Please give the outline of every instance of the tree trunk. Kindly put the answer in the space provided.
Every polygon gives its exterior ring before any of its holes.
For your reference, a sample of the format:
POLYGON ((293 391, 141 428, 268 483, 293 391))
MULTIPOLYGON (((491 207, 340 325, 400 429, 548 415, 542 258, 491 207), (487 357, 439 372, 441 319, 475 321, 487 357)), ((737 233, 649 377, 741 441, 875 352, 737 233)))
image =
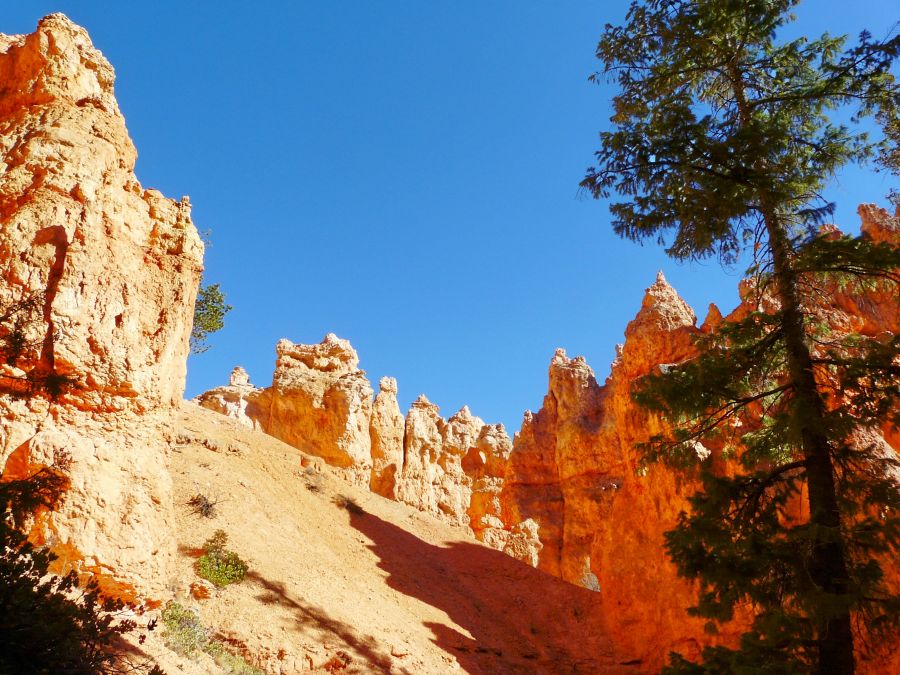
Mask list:
MULTIPOLYGON (((782 306, 783 318, 781 326, 785 345, 789 380, 793 388, 792 413, 800 434, 800 442, 806 468, 810 517, 813 539, 810 561, 810 576, 821 591, 836 598, 811 617, 816 633, 818 652, 818 672, 823 674, 853 675, 855 668, 850 610, 844 601, 849 589, 849 578, 836 489, 830 442, 825 430, 825 406, 814 376, 811 354, 807 344, 803 315, 798 296, 796 275, 791 258, 792 248, 785 229, 765 190, 758 193, 760 211, 763 217, 773 258, 773 270, 777 294, 782 306)), ((746 98, 743 79, 735 60, 726 66, 735 97, 741 126, 746 127, 752 123, 752 115, 746 98)), ((754 166, 755 172, 764 173, 761 158, 754 166)), ((765 157, 762 149, 757 157, 765 157)))
POLYGON ((849 674, 854 673, 853 639, 849 607, 843 606, 849 585, 845 547, 841 530, 840 511, 837 499, 830 441, 825 432, 825 405, 815 380, 811 355, 807 342, 797 290, 796 278, 790 258, 791 250, 786 233, 773 210, 763 203, 763 212, 773 257, 773 266, 777 293, 782 305, 783 317, 782 329, 785 344, 789 379, 794 388, 793 415, 800 431, 800 439, 806 466, 810 515, 810 525, 813 529, 813 546, 810 558, 810 575, 821 591, 834 596, 836 609, 823 608, 822 616, 809 617, 814 621, 819 657, 818 673, 849 674))

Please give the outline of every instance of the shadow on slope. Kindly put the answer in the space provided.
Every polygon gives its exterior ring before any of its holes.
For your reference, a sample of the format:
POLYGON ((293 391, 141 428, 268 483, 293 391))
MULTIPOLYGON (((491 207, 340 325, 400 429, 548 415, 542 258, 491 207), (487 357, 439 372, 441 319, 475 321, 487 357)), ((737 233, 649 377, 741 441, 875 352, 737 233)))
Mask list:
POLYGON ((465 671, 472 673, 587 673, 634 672, 629 668, 616 663, 610 641, 605 635, 598 594, 562 581, 528 566, 500 552, 475 543, 455 542, 446 547, 429 544, 408 532, 358 508, 348 510, 351 525, 373 542, 369 547, 380 559, 379 567, 389 573, 387 584, 393 588, 445 612, 467 635, 444 623, 424 623, 434 634, 433 643, 456 658, 465 671))
POLYGON ((256 598, 264 604, 277 604, 292 610, 298 623, 298 628, 303 627, 318 632, 323 642, 327 642, 330 637, 338 638, 342 643, 342 647, 353 659, 355 664, 364 663, 370 669, 386 673, 391 672, 391 658, 377 648, 377 643, 373 637, 359 634, 352 626, 331 617, 322 609, 292 597, 287 591, 284 583, 271 581, 250 570, 246 576, 247 580, 254 582, 266 590, 256 598))

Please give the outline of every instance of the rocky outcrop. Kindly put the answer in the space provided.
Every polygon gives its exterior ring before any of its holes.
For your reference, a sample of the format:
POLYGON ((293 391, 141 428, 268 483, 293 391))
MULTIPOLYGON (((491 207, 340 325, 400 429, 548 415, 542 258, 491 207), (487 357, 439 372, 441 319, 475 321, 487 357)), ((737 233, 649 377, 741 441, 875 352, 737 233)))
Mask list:
POLYGON ((404 446, 405 420, 400 410, 397 400, 397 383, 394 378, 382 377, 379 384, 379 392, 374 399, 370 424, 370 434, 372 465, 370 489, 374 492, 390 499, 397 499, 397 484, 404 460, 404 446))
POLYGON ((276 346, 276 363, 272 386, 260 392, 256 399, 259 423, 265 432, 310 454, 320 457, 333 466, 344 470, 354 484, 369 485, 372 469, 370 427, 373 391, 363 371, 358 368, 359 358, 349 342, 329 333, 321 343, 314 345, 303 345, 281 340, 276 346))
MULTIPOLYGON (((462 461, 462 469, 471 481, 471 497, 468 509, 469 525, 476 538, 494 548, 502 550, 507 546, 509 534, 504 522, 500 495, 505 481, 509 457, 512 449, 512 444, 502 424, 488 425, 481 427, 475 446, 468 450, 462 461)), ((536 565, 537 560, 529 558, 529 564, 536 565)))
MULTIPOLYGON (((421 395, 404 418, 397 402, 397 381, 383 376, 376 398, 350 342, 329 333, 320 344, 304 345, 281 340, 276 347, 276 363, 272 386, 261 390, 250 385, 244 369, 235 368, 229 385, 213 389, 195 398, 197 404, 259 429, 325 461, 356 484, 365 485, 378 494, 408 504, 459 526, 470 525, 478 538, 501 550, 506 545, 510 529, 520 522, 504 526, 499 497, 512 444, 502 425, 487 425, 465 407, 445 421, 438 408, 421 395)), ((530 534, 516 540, 532 541, 530 534)))
MULTIPOLYGON (((706 635, 701 621, 688 616, 685 609, 695 603, 695 590, 678 577, 664 550, 664 533, 673 527, 696 487, 691 481, 659 464, 641 468, 637 444, 662 431, 663 421, 636 406, 630 395, 637 380, 660 365, 681 362, 696 355, 693 336, 717 330, 725 319, 714 305, 698 329, 693 312, 661 275, 646 293, 640 311, 628 327, 606 383, 599 387, 584 359, 571 359, 558 350, 549 368, 549 392, 540 411, 526 414, 510 456, 501 498, 505 529, 527 518, 536 522, 539 540, 538 567, 572 582, 601 590, 608 625, 618 647, 651 671, 660 668, 670 650, 695 658, 703 645, 732 642, 742 632, 749 616, 739 616, 715 636, 706 635)), ((900 297, 877 289, 834 288, 806 299, 810 309, 837 331, 853 331, 872 336, 895 334, 900 313, 900 297)), ((897 219, 874 207, 862 206, 863 233, 874 241, 897 242, 897 219)), ((741 283, 741 304, 727 318, 736 319, 757 308, 773 308, 776 300, 760 292, 752 279, 741 283)), ((896 429, 888 426, 879 437, 865 441, 896 455, 896 429)), ((718 461, 717 449, 698 445, 697 451, 718 461)), ((896 569, 888 569, 888 577, 896 578, 896 569)))
POLYGON ((167 463, 168 413, 182 398, 194 302, 202 268, 203 246, 191 221, 189 200, 172 201, 156 191, 142 188, 134 174, 136 154, 115 99, 113 68, 93 46, 86 32, 58 13, 41 20, 34 34, 0 37, 0 304, 8 364, 0 368, 0 464, 5 478, 22 476, 40 466, 51 465, 68 474, 71 486, 59 510, 41 524, 33 536, 53 544, 61 555, 57 565, 102 572, 108 588, 134 582, 140 592, 157 592, 164 586, 174 552, 170 528, 172 511, 167 463), (15 354, 9 353, 11 333, 17 335, 15 354))
POLYGON ((261 390, 250 383, 249 376, 244 368, 237 366, 233 370, 230 376, 228 385, 215 388, 195 397, 194 402, 203 407, 233 419, 244 426, 253 429, 258 429, 259 425, 257 421, 260 415, 256 408, 256 399, 261 390))
POLYGON ((452 523, 467 526, 472 498, 473 477, 463 470, 463 460, 470 452, 474 453, 485 424, 465 407, 447 420, 440 417, 438 408, 423 395, 413 403, 406 420, 403 465, 398 486, 398 499, 423 511, 441 515, 452 523))

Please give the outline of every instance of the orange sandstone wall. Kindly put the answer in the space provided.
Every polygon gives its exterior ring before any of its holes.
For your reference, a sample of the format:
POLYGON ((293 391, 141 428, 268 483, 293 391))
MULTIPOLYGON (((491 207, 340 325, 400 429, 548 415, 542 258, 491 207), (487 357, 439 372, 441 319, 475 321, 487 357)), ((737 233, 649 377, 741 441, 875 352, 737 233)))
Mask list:
POLYGON ((44 18, 30 36, 0 36, 0 307, 6 308, 30 296, 39 306, 28 329, 29 348, 16 366, 0 365, 0 467, 27 469, 50 464, 68 473, 72 485, 59 511, 47 521, 44 539, 67 551, 74 567, 103 570, 108 579, 136 581, 144 591, 158 592, 165 584, 174 551, 169 529, 172 513, 165 437, 170 409, 180 402, 183 393, 192 314, 202 267, 203 246, 191 221, 189 200, 174 201, 141 186, 133 173, 136 154, 114 96, 114 69, 92 44, 86 32, 59 13, 44 18), (29 376, 56 373, 72 382, 58 401, 16 396, 29 376))
MULTIPOLYGON (((368 476, 371 490, 470 529, 481 541, 566 580, 600 592, 609 628, 620 650, 649 670, 658 670, 672 649, 694 658, 705 644, 735 641, 747 616, 713 637, 704 634, 702 621, 687 616, 686 608, 694 604, 695 590, 678 577, 664 550, 664 533, 673 527, 695 486, 688 479, 660 465, 638 473, 639 453, 635 446, 661 430, 662 421, 634 405, 630 396, 635 382, 661 364, 678 363, 696 355, 693 337, 714 330, 725 319, 714 305, 699 327, 695 314, 661 275, 647 290, 638 314, 629 324, 606 383, 600 384, 583 357, 570 358, 558 349, 550 363, 548 392, 539 411, 527 413, 512 443, 501 425, 488 425, 465 409, 447 419, 422 395, 403 419, 396 402, 397 382, 385 377, 373 404, 370 387, 349 344, 330 335, 319 345, 291 347, 304 353, 321 355, 298 366, 286 364, 280 342, 273 386, 263 390, 222 387, 199 397, 200 404, 241 419, 243 409, 250 414, 244 421, 325 458, 360 483, 368 476), (330 397, 322 392, 349 377, 340 389, 359 393, 330 397), (267 415, 266 410, 288 411, 267 415)), ((807 300, 811 308, 837 331, 857 331, 870 335, 896 331, 900 305, 893 295, 834 288, 807 300)), ((864 233, 875 241, 898 241, 898 220, 870 204, 860 207, 864 233)), ((764 308, 774 302, 771 297, 757 298, 750 280, 741 283, 742 302, 730 316, 738 319, 759 304, 764 308)), ((882 435, 897 448, 897 429, 885 428, 882 435)), ((716 449, 699 446, 699 451, 717 457, 716 449)))

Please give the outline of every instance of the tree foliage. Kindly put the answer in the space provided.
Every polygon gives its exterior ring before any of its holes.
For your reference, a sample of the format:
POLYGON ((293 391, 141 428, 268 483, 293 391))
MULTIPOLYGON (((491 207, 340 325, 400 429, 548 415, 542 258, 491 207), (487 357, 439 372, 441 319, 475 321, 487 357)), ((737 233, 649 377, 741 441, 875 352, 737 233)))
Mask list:
MULTIPOLYGON (((105 597, 95 579, 82 583, 74 569, 62 576, 49 572, 56 557, 48 548, 34 546, 23 533, 42 511, 55 509, 69 486, 68 478, 56 467, 45 467, 22 479, 0 478, 0 674, 37 673, 99 674, 129 672, 147 672, 151 675, 164 675, 159 667, 132 663, 123 657, 121 636, 137 628, 136 621, 122 617, 131 608, 121 600, 105 597)), ((0 357, 6 365, 18 367, 22 362, 37 361, 38 365, 22 376, 6 374, 3 394, 26 397, 44 394, 54 399, 64 392, 69 380, 41 367, 44 340, 33 336, 46 335, 42 311, 44 296, 39 292, 0 309, 0 357)))
POLYGON ((224 328, 224 316, 233 308, 225 303, 225 295, 220 289, 220 284, 211 284, 205 286, 201 285, 198 294, 195 306, 193 324, 190 339, 190 350, 192 354, 198 354, 207 351, 210 347, 206 341, 210 334, 224 328))
POLYGON ((822 192, 842 165, 876 159, 895 170, 898 90, 890 69, 900 47, 898 36, 878 41, 865 32, 851 49, 842 36, 780 41, 776 38, 798 0, 650 0, 632 4, 623 26, 607 26, 597 50, 605 75, 617 83, 612 130, 601 133, 597 162, 581 184, 596 197, 624 197, 610 206, 616 233, 632 240, 656 239, 678 261, 717 256, 722 262, 734 263, 749 246, 755 251, 751 273, 757 284, 757 309, 699 340, 700 358, 658 371, 640 383, 637 401, 666 415, 673 429, 647 446, 648 456, 695 472, 701 487, 667 539, 667 548, 681 575, 700 582, 700 599, 691 612, 710 619, 709 629, 731 618, 738 606, 751 606, 757 618, 737 649, 707 648, 702 666, 674 656, 675 672, 854 672, 854 626, 865 624, 869 635, 896 622, 899 601, 884 588, 881 561, 896 555, 900 532, 896 456, 878 444, 878 427, 896 422, 899 343, 896 336, 834 334, 821 316, 833 290, 897 293, 900 256, 896 247, 819 230, 835 209, 822 192), (884 140, 874 140, 855 123, 873 114, 886 130, 884 140), (849 125, 834 122, 834 112, 850 106, 854 115, 849 125), (722 457, 731 458, 738 472, 723 472, 722 457), (808 516, 797 516, 797 503, 806 502, 808 516), (716 452, 697 452, 699 443, 716 452))
MULTIPOLYGON (((47 550, 34 547, 21 532, 21 526, 39 509, 53 509, 68 486, 68 480, 54 469, 44 468, 25 479, 0 482, 0 620, 0 673, 63 673, 91 675, 149 669, 123 664, 119 637, 137 627, 135 621, 120 617, 127 606, 121 601, 103 597, 95 580, 80 584, 75 570, 63 576, 49 574, 49 567, 56 556, 47 550)), ((159 668, 149 671, 161 675, 159 668)))

